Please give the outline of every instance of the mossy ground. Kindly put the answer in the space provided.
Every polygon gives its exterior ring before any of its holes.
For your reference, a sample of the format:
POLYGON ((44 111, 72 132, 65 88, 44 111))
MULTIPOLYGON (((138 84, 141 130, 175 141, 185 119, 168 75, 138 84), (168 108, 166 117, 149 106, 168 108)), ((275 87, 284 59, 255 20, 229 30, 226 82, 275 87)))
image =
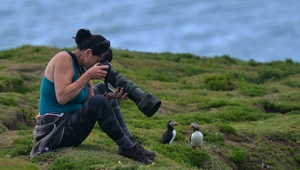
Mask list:
POLYGON ((113 67, 123 75, 135 82, 140 88, 154 95, 162 101, 162 105, 158 112, 151 118, 144 116, 132 101, 121 101, 121 106, 124 118, 132 132, 142 140, 145 147, 157 153, 156 165, 147 166, 122 157, 116 153, 117 147, 115 143, 105 135, 97 124, 85 142, 78 147, 62 148, 41 155, 34 158, 29 158, 29 153, 34 143, 32 135, 35 115, 38 111, 39 91, 39 84, 48 60, 56 53, 62 49, 26 45, 18 48, 0 51, 0 169, 126 169, 260 169, 262 163, 272 166, 272 169, 300 169, 300 163, 300 104, 300 64, 289 59, 264 63, 253 61, 241 61, 227 55, 214 57, 196 56, 189 54, 155 53, 146 53, 114 49, 113 67), (190 148, 188 141, 191 131, 188 127, 191 122, 197 122, 204 136, 204 142, 202 150, 190 148), (176 127, 177 136, 172 145, 161 145, 159 141, 170 119, 176 120, 180 125, 176 127))

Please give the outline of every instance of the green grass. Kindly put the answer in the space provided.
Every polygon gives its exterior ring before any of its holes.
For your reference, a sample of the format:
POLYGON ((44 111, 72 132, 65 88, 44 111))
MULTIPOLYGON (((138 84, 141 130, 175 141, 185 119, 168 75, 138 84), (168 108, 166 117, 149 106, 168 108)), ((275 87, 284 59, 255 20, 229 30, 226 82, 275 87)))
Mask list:
MULTIPOLYGON (((161 107, 153 117, 149 118, 142 114, 131 100, 121 102, 123 116, 131 132, 140 138, 146 148, 157 152, 156 165, 147 166, 122 157, 117 154, 117 145, 96 125, 90 135, 79 147, 61 148, 33 158, 29 158, 29 152, 34 144, 32 134, 35 121, 35 116, 38 111, 39 93, 39 87, 45 66, 54 54, 63 49, 27 45, 16 48, 0 51, 0 169, 115 169, 240 169, 259 169, 262 163, 268 164, 274 169, 300 169, 300 126, 299 121, 300 109, 299 105, 300 99, 300 64, 289 59, 262 63, 254 61, 242 61, 226 55, 209 57, 190 54, 154 53, 146 53, 124 50, 113 49, 114 57, 112 62, 114 69, 137 84, 141 89, 154 95, 163 101, 161 107), (204 137, 203 149, 192 149, 189 144, 189 136, 192 132, 189 126, 191 122, 197 122, 204 137), (163 145, 158 142, 166 130, 167 122, 172 119, 180 123, 176 127, 177 135, 172 145, 163 145)), ((102 81, 93 81, 97 83, 102 81)))

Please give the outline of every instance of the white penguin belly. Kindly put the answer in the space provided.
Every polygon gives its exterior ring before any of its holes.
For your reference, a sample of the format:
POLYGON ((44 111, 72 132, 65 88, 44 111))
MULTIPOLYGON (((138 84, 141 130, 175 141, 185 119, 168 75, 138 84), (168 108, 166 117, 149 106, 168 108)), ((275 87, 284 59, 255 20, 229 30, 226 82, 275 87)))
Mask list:
POLYGON ((191 145, 194 146, 202 146, 203 138, 203 134, 201 132, 198 131, 194 132, 191 136, 191 145))
POLYGON ((172 138, 169 143, 170 145, 172 143, 176 136, 176 131, 175 128, 172 132, 173 135, 172 138))

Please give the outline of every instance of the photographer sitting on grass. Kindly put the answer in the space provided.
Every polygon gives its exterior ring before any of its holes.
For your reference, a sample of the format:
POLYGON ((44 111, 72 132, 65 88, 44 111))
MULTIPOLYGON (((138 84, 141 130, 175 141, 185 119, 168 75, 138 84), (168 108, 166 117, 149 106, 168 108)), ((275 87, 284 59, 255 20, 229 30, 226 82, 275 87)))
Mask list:
POLYGON ((92 84, 92 80, 97 79, 105 79, 109 65, 98 65, 104 58, 108 58, 112 59, 112 52, 110 48, 110 42, 100 35, 92 35, 89 30, 83 29, 79 29, 74 40, 77 44, 77 48, 74 52, 62 51, 56 54, 49 62, 45 70, 40 89, 40 96, 39 115, 37 116, 36 125, 34 131, 34 136, 38 143, 32 149, 30 156, 33 157, 56 148, 80 145, 88 136, 97 122, 102 130, 119 146, 118 153, 123 156, 147 164, 152 164, 155 156, 155 152, 147 151, 137 140, 135 136, 130 133, 123 119, 118 103, 118 99, 127 99, 128 97, 123 88, 118 88, 114 91, 107 91, 105 84, 97 84, 93 89, 92 84))

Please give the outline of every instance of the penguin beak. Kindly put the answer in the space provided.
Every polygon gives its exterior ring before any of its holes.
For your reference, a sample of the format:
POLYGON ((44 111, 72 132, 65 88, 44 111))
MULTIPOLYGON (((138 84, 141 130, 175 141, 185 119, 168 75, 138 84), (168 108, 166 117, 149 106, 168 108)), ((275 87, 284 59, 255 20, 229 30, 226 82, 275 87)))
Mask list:
POLYGON ((175 125, 179 125, 178 121, 177 123, 176 121, 175 125))
POLYGON ((192 125, 190 125, 189 128, 192 129, 192 125))

